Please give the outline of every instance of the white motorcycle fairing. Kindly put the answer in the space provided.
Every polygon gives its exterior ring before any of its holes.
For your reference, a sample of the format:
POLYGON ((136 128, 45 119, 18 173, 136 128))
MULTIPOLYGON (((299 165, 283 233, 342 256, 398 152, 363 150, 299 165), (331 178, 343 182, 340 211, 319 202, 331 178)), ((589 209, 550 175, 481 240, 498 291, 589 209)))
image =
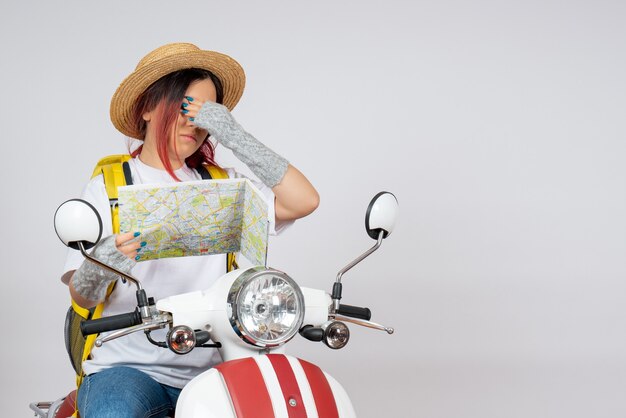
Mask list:
MULTIPOLYGON (((228 361, 254 355, 266 349, 262 347, 256 347, 245 342, 233 331, 233 327, 229 320, 231 306, 225 303, 229 291, 233 283, 245 270, 234 270, 218 280, 210 289, 181 294, 159 300, 156 305, 158 310, 171 313, 174 326, 185 325, 194 329, 209 330, 211 334, 219 337, 222 347, 218 349, 223 361, 228 361)), ((307 288, 300 288, 303 294, 305 304, 304 325, 319 326, 328 320, 328 313, 331 302, 330 296, 322 290, 307 288)), ((269 348, 274 352, 284 352, 284 345, 269 348)))
POLYGON ((345 390, 336 380, 313 364, 297 358, 281 354, 269 354, 229 361, 221 364, 199 375, 184 387, 177 402, 176 415, 188 418, 248 418, 252 417, 273 418, 303 417, 312 418, 354 418, 356 414, 345 390))

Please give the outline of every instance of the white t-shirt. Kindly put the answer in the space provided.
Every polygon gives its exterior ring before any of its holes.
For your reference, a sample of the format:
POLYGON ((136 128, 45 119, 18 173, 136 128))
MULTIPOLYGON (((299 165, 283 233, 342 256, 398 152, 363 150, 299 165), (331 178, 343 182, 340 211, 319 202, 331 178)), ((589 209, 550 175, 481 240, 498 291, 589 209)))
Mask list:
MULTIPOLYGON (((142 331, 107 342, 92 349, 91 358, 83 364, 85 374, 91 374, 113 366, 129 366, 143 371, 162 383, 171 386, 181 388, 196 375, 219 363, 221 359, 215 348, 197 348, 187 355, 178 355, 165 348, 155 346, 149 342, 142 331)), ((131 273, 140 280, 148 295, 158 300, 169 296, 208 288, 226 272, 226 254, 159 259, 138 262, 131 273)), ((97 176, 88 183, 83 191, 82 198, 92 204, 100 214, 103 224, 103 238, 112 234, 112 223, 109 203, 102 176, 97 176)), ((103 317, 132 311, 136 306, 136 287, 132 284, 118 281, 113 292, 106 301, 103 317)), ((134 158, 129 163, 134 184, 164 184, 177 182, 165 171, 151 167, 134 158)), ((270 234, 276 234, 294 222, 281 222, 275 225, 274 204, 274 195, 269 187, 257 182, 253 182, 267 198, 270 227, 270 234)), ((77 269, 85 259, 79 251, 68 249, 64 272, 77 269)), ((184 166, 174 172, 181 181, 202 180, 197 170, 184 166)), ((151 332, 153 339, 164 342, 166 329, 151 332)), ((230 178, 239 178, 244 177, 231 169, 226 169, 230 178)))

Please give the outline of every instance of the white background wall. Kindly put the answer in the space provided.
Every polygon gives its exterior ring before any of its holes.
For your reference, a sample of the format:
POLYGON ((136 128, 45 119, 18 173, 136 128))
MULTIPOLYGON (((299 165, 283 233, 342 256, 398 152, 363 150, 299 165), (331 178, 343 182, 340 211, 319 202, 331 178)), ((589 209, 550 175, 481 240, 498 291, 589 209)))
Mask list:
MULTIPOLYGON (((232 55, 247 69, 248 86, 234 114, 243 126, 306 173, 323 198, 319 210, 270 243, 270 265, 287 271, 304 285, 329 289, 339 269, 374 243, 365 236, 362 219, 369 200, 378 190, 391 190, 399 199, 402 214, 395 231, 376 254, 344 276, 344 302, 370 306, 377 321, 397 328, 395 336, 353 327, 351 344, 339 353, 298 338, 289 351, 326 368, 348 388, 360 417, 626 417, 626 282, 625 112, 626 108, 626 3, 619 1, 452 1, 187 1, 21 1, 0 4, 1 64, 0 120, 2 143, 2 285, 0 354, 3 416, 29 416, 28 402, 56 398, 73 387, 73 375, 63 347, 62 325, 69 298, 60 278, 65 251, 53 230, 52 217, 58 204, 79 194, 99 157, 125 151, 124 139, 111 125, 107 113, 112 92, 145 53, 166 42, 187 41, 232 55)), ((217 157, 227 164, 240 164, 221 148, 217 157)))

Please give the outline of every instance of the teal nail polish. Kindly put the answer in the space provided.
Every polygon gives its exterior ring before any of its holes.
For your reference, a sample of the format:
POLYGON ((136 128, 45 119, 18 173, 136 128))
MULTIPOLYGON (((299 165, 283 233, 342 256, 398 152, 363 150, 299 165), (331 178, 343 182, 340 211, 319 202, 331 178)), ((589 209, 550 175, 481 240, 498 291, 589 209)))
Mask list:
POLYGON ((139 248, 135 251, 139 252, 142 248, 139 248))
POLYGON ((140 256, 138 254, 135 258, 135 261, 139 261, 140 260, 140 256))
POLYGON ((143 241, 145 242, 142 242, 140 243, 141 247, 145 247, 147 244, 147 242, 143 241))
POLYGON ((135 232, 134 235, 134 237, 138 237, 140 234, 140 232, 135 232))
POLYGON ((193 122, 195 119, 194 117, 189 117, 189 120, 193 122))
POLYGON ((189 111, 185 109, 184 110, 183 108, 182 113, 185 114, 189 113, 189 111))
POLYGON ((188 106, 188 103, 182 103, 182 107, 185 108, 188 106))
POLYGON ((188 97, 184 97, 190 102, 193 102, 194 98, 193 100, 193 97, 187 96, 188 97))

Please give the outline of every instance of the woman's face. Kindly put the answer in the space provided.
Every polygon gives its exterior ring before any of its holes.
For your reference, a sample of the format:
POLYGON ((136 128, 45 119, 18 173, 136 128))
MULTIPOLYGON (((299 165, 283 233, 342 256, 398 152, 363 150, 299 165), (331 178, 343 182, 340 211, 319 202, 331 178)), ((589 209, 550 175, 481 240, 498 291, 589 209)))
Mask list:
MULTIPOLYGON (((167 147, 169 160, 175 169, 181 166, 181 162, 196 152, 200 147, 208 135, 207 131, 196 126, 185 116, 179 111, 171 132, 167 147)), ((215 102, 217 99, 216 87, 210 79, 204 79, 192 82, 185 92, 185 96, 190 96, 202 102, 209 101, 215 102)), ((157 111, 156 109, 143 114, 143 118, 147 124, 142 155, 147 152, 156 157, 156 139, 155 128, 151 122, 157 111)), ((181 106, 184 101, 181 97, 181 106)))
MULTIPOLYGON (((168 152, 172 160, 176 160, 176 151, 179 159, 183 161, 197 151, 207 137, 208 133, 206 130, 199 128, 189 121, 189 118, 181 113, 179 113, 178 118, 173 130, 172 136, 169 143, 168 152)), ((208 101, 215 102, 217 98, 216 88, 213 82, 209 79, 195 81, 190 84, 185 93, 185 96, 191 96, 202 102, 208 101)))

